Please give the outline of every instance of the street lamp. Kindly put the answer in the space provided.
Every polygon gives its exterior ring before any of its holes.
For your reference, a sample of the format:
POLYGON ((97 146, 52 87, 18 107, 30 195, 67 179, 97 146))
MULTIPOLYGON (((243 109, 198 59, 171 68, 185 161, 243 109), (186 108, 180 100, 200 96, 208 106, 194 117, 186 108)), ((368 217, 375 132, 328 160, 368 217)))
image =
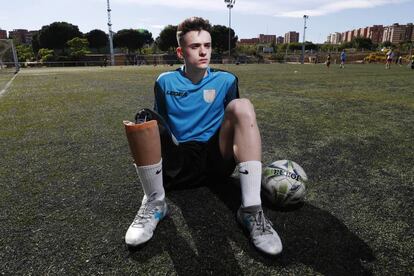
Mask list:
POLYGON ((109 0, 107 0, 107 8, 108 24, 107 22, 109 34, 108 38, 109 40, 110 55, 111 61, 111 65, 114 66, 115 64, 114 54, 113 43, 113 36, 112 27, 110 11, 111 12, 110 4, 109 0))
POLYGON ((305 33, 307 28, 306 24, 306 20, 310 17, 307 15, 305 15, 303 16, 304 20, 304 24, 303 39, 302 50, 302 54, 301 63, 304 64, 305 48, 305 33))
POLYGON ((235 3, 235 0, 224 0, 224 1, 227 5, 228 10, 229 8, 229 30, 228 39, 229 39, 228 43, 229 57, 231 56, 231 10, 233 7, 235 3))

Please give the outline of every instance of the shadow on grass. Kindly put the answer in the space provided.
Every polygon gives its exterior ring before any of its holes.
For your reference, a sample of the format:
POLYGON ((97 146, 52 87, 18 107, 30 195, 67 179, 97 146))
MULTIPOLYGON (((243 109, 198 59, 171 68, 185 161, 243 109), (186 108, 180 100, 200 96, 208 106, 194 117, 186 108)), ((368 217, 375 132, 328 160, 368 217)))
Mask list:
POLYGON ((358 236, 353 233, 339 220, 327 212, 306 203, 297 210, 276 210, 265 207, 265 212, 284 242, 284 252, 276 258, 270 258, 262 255, 255 251, 236 224, 235 213, 240 205, 240 192, 236 179, 230 179, 225 183, 218 183, 214 186, 208 188, 204 187, 188 190, 175 191, 168 194, 168 198, 180 210, 189 233, 187 238, 179 225, 170 218, 162 222, 151 243, 151 250, 158 249, 151 253, 140 250, 131 254, 131 258, 141 261, 160 254, 164 251, 168 252, 173 264, 175 271, 178 275, 204 275, 208 274, 233 275, 240 275, 247 272, 251 269, 252 263, 246 260, 246 254, 255 261, 263 264, 265 268, 257 268, 257 273, 261 273, 260 269, 279 271, 286 267, 301 264, 311 267, 314 271, 327 275, 371 275, 370 264, 374 258, 371 250, 358 236), (236 244, 236 248, 232 247, 230 240, 236 244))

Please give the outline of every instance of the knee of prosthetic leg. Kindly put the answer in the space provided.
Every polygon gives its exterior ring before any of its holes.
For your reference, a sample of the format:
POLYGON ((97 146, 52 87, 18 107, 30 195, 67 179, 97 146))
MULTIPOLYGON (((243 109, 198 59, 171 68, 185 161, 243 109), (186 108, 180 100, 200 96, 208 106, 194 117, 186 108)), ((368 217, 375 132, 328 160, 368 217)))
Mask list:
POLYGON ((146 163, 146 160, 155 158, 156 159, 160 158, 160 139, 158 125, 156 120, 150 120, 138 124, 128 121, 123 122, 125 127, 126 133, 132 156, 136 165, 141 165, 142 163, 146 163))

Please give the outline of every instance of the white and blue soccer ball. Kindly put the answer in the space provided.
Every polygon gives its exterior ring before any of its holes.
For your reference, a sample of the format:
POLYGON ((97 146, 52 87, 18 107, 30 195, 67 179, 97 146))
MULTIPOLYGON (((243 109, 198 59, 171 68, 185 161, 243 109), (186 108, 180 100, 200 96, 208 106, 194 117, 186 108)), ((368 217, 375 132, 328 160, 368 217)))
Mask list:
POLYGON ((308 178, 302 167, 295 162, 290 160, 278 160, 266 166, 264 166, 262 174, 262 192, 271 203, 279 207, 283 207, 303 202, 306 194, 306 187, 305 183, 307 182, 308 178))

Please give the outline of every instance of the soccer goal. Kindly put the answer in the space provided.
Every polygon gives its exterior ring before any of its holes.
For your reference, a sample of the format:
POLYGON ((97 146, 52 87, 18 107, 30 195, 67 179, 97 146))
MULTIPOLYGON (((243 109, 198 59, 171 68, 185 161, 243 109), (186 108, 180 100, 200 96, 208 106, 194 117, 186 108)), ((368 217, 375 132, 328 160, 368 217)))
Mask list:
POLYGON ((19 64, 15 47, 12 39, 0 39, 0 73, 16 73, 18 72, 20 68, 19 64))
POLYGON ((16 76, 20 68, 18 61, 17 54, 13 42, 13 40, 9 39, 0 39, 0 97, 5 93, 8 87, 9 87, 16 76))

